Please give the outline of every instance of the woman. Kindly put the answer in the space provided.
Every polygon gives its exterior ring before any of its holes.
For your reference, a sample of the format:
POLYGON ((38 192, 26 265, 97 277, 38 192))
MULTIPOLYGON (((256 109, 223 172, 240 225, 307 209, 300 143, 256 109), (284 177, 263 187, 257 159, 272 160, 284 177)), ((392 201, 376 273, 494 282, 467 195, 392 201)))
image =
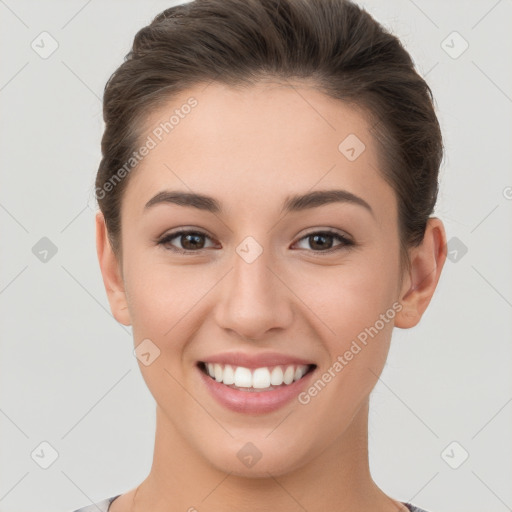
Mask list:
POLYGON ((368 467, 368 400, 385 363, 394 327, 411 328, 419 322, 435 291, 446 256, 446 238, 442 221, 431 216, 436 202, 443 144, 429 89, 398 40, 355 4, 341 0, 196 0, 164 11, 136 35, 132 50, 107 83, 104 96, 103 156, 96 179, 98 258, 110 305, 116 320, 133 328, 135 350, 143 377, 157 404, 157 424, 153 464, 149 476, 136 488, 83 509, 114 512, 227 511, 422 511, 413 505, 390 498, 374 483, 368 467))

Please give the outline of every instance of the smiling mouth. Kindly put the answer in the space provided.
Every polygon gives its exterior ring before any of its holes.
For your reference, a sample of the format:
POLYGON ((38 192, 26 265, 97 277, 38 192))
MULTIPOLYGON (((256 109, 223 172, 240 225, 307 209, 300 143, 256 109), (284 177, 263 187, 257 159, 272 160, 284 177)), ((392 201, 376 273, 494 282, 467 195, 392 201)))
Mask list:
POLYGON ((316 364, 302 365, 295 364, 285 365, 279 365, 268 367, 262 367, 251 369, 241 366, 237 366, 225 364, 199 362, 197 365, 199 369, 213 380, 223 384, 228 387, 236 390, 248 392, 264 392, 287 387, 300 380, 310 373, 316 368, 316 364))

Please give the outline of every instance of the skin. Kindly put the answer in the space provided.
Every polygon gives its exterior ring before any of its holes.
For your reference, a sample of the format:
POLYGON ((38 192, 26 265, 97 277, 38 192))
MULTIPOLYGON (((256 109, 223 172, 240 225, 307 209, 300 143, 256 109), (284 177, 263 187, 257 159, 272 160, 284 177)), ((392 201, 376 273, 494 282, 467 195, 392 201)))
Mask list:
MULTIPOLYGON (((264 81, 242 90, 215 83, 190 88, 149 117, 147 134, 192 95, 199 103, 133 170, 121 204, 122 258, 117 259, 107 240, 103 215, 97 212, 97 253, 112 313, 121 324, 132 325, 135 346, 148 337, 162 352, 148 367, 139 362, 140 370, 156 402, 157 423, 153 467, 144 482, 112 502, 110 512, 207 510, 212 511, 372 511, 393 512, 406 509, 379 489, 369 472, 367 431, 369 398, 386 361, 393 327, 411 328, 419 322, 433 295, 446 258, 446 236, 441 220, 430 218, 422 245, 409 251, 412 264, 410 272, 400 269, 396 194, 379 173, 379 153, 363 112, 338 100, 331 99, 303 81, 291 83, 264 81), (327 370, 362 331, 374 323, 397 302, 403 307, 307 406, 294 401, 277 411, 260 415, 247 415, 227 410, 212 399, 197 373, 196 362, 216 353, 239 350, 252 353, 274 350, 316 362, 318 375, 327 370), (333 203, 282 216, 281 207, 287 195, 332 189, 346 189, 369 203, 375 215, 355 204, 333 203), (201 193, 214 197, 224 206, 220 215, 169 203, 143 209, 147 201, 164 189, 201 193), (203 249, 189 256, 175 253, 155 241, 180 226, 207 232, 203 249), (327 253, 305 236, 329 227, 353 240, 356 246, 344 246, 334 237, 325 241, 342 249, 327 253), (367 147, 355 161, 349 161, 337 147, 350 134, 355 134, 367 147), (235 249, 249 235, 261 245, 263 253, 249 265, 235 249), (263 454, 260 460, 250 468, 241 463, 236 453, 249 441, 263 454)), ((191 248, 181 236, 171 242, 177 248, 191 248)))

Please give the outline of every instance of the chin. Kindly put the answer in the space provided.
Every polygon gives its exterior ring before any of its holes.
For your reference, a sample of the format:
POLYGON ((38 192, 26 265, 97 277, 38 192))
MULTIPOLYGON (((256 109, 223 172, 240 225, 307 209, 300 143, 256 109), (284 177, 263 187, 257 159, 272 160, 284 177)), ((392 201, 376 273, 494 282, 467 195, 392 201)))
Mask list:
POLYGON ((224 473, 229 473, 233 476, 244 478, 262 478, 277 477, 292 472, 305 463, 305 454, 298 453, 297 446, 304 446, 302 442, 296 441, 294 449, 283 448, 282 444, 277 441, 273 443, 268 440, 259 442, 258 440, 242 443, 234 441, 234 446, 218 446, 218 451, 202 454, 216 469, 224 473))

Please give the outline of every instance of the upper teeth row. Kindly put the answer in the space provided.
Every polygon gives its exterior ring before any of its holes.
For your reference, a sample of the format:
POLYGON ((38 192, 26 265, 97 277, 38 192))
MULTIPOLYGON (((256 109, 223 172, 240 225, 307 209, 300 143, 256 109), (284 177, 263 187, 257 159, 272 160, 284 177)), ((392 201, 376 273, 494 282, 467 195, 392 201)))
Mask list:
POLYGON ((217 381, 229 385, 233 384, 238 387, 252 387, 258 389, 266 388, 271 386, 288 385, 304 376, 308 369, 308 365, 300 365, 276 366, 271 369, 267 367, 257 368, 253 370, 243 367, 234 367, 230 365, 223 365, 215 363, 207 363, 208 374, 217 381))

